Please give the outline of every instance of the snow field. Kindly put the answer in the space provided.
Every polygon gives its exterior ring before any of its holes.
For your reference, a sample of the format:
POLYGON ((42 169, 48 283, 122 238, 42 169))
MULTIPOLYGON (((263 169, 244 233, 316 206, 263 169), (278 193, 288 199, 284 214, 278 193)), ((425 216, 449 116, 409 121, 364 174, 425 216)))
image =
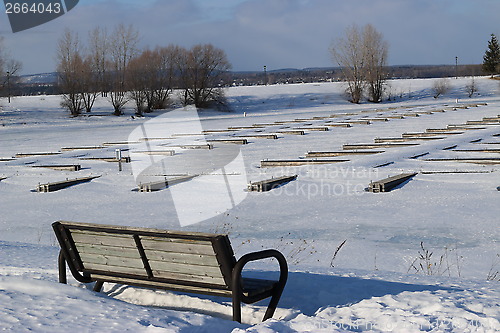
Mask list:
MULTIPOLYGON (((312 126, 324 126, 326 120, 342 121, 420 112, 420 116, 341 128, 333 127, 327 132, 306 131, 304 136, 280 134, 278 140, 248 138, 250 144, 240 147, 249 182, 286 174, 299 174, 297 180, 266 193, 248 193, 241 204, 201 223, 180 228, 174 202, 168 190, 138 194, 131 164, 124 164, 124 171, 119 172, 115 163, 78 159, 84 157, 114 156, 116 146, 96 151, 73 151, 51 156, 28 157, 0 163, 0 198, 2 212, 0 219, 0 328, 14 331, 63 332, 72 327, 78 331, 122 331, 209 332, 218 331, 281 332, 385 331, 406 332, 494 332, 500 329, 500 299, 498 282, 485 280, 492 271, 499 270, 498 190, 500 179, 497 165, 425 161, 429 158, 496 157, 495 153, 465 153, 442 149, 457 144, 457 149, 498 148, 500 125, 447 136, 441 140, 419 141, 420 145, 400 148, 380 148, 384 153, 365 156, 348 156, 349 162, 316 166, 261 168, 260 161, 267 159, 300 159, 309 151, 341 151, 344 144, 373 143, 376 138, 401 137, 402 133, 423 131, 500 115, 499 88, 497 82, 484 78, 475 78, 481 95, 468 99, 463 89, 471 78, 452 79, 453 92, 442 98, 432 99, 432 80, 398 80, 390 82, 393 90, 404 97, 391 103, 351 105, 343 100, 341 83, 332 83, 230 88, 227 93, 234 112, 201 111, 202 129, 214 129, 349 113, 338 118, 304 121, 312 126), (292 272, 274 320, 259 324, 265 305, 244 305, 242 325, 229 321, 230 300, 109 285, 101 296, 75 283, 65 287, 57 283, 57 248, 50 226, 55 219, 173 229, 229 233, 236 256, 264 248, 276 248, 286 255, 292 272), (409 182, 389 193, 367 193, 364 189, 372 181, 408 171, 421 172, 409 182), (92 175, 102 175, 91 182, 52 193, 32 193, 37 184, 92 175), (424 260, 417 260, 421 244, 432 253, 433 276, 427 276, 417 269, 424 260), (58 171, 29 167, 43 164, 82 164, 80 172, 58 171), (454 106, 484 102, 489 105, 450 110, 454 106), (469 173, 424 174, 422 171, 463 172, 469 173), (345 244, 333 260, 336 249, 345 240, 345 244), (442 109, 448 111, 429 114, 423 112, 442 109), (414 160, 408 157, 430 153, 414 160), (385 167, 373 167, 393 161, 385 167), (484 143, 470 143, 478 138, 484 143)), ((106 116, 112 113, 105 100, 100 100, 94 116, 71 119, 60 109, 58 96, 18 97, 0 109, 0 159, 28 152, 59 152, 62 147, 100 145, 105 142, 124 141, 137 126, 159 114, 153 114, 144 119, 106 116)), ((273 265, 267 262, 251 266, 249 273, 265 278, 275 273, 273 265)), ((287 123, 280 126, 266 126, 260 134, 273 133, 282 127, 302 127, 308 125, 287 123)), ((210 139, 255 133, 249 129, 231 133, 212 134, 210 139)), ((203 202, 192 202, 192 214, 203 208, 203 202)))

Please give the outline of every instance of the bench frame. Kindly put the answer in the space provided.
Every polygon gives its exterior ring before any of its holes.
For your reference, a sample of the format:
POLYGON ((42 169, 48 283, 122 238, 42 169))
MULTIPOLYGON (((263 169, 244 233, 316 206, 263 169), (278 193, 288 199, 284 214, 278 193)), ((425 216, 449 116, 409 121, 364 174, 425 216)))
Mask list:
POLYGON ((227 235, 174 231, 83 223, 58 221, 51 224, 61 248, 58 259, 59 277, 59 283, 67 283, 66 267, 68 267, 74 278, 81 283, 88 283, 95 282, 94 291, 99 292, 105 282, 115 283, 143 287, 209 295, 232 297, 233 321, 241 322, 241 302, 249 304, 271 297, 269 304, 262 321, 272 318, 286 283, 288 272, 286 260, 278 250, 266 250, 245 254, 237 262, 227 235), (203 240, 211 243, 222 275, 224 279, 224 285, 218 285, 202 282, 194 282, 155 277, 141 241, 141 237, 156 237, 160 240, 164 238, 191 241, 203 240), (88 269, 80 256, 77 243, 73 238, 72 231, 104 233, 106 235, 115 234, 120 236, 124 235, 133 237, 138 251, 144 265, 144 274, 116 272, 110 271, 99 271, 95 269, 88 269), (279 262, 280 276, 278 281, 242 278, 242 271, 248 262, 274 257, 279 262))

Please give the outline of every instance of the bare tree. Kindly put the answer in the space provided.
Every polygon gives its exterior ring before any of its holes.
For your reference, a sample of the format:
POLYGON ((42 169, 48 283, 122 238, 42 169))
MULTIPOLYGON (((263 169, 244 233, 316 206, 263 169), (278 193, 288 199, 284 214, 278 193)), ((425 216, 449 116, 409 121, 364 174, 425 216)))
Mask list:
POLYGON ((351 102, 359 104, 363 96, 363 92, 366 87, 368 88, 368 99, 372 102, 379 102, 383 99, 384 88, 387 76, 386 70, 388 51, 388 44, 383 40, 383 36, 371 25, 369 24, 364 26, 362 30, 356 25, 349 26, 345 32, 345 37, 335 41, 330 49, 333 60, 340 66, 344 77, 348 84, 347 93, 351 102))
POLYGON ((144 50, 141 55, 131 59, 127 67, 127 85, 131 99, 136 103, 136 115, 142 116, 144 112, 148 112, 151 111, 152 100, 153 100, 151 87, 156 79, 157 62, 153 54, 150 50, 144 50))
POLYGON ((168 103, 169 97, 172 92, 173 88, 176 83, 176 68, 178 68, 179 58, 182 52, 180 47, 174 45, 170 45, 166 47, 157 48, 155 51, 157 55, 158 62, 157 79, 153 91, 153 99, 152 108, 157 109, 162 109, 166 107, 168 103))
POLYGON ((109 37, 106 29, 97 27, 89 33, 88 55, 95 79, 96 90, 100 91, 102 96, 107 96, 107 92, 110 90, 109 83, 109 69, 110 65, 109 60, 109 54, 110 46, 109 37))
POLYGON ((71 116, 78 116, 82 109, 82 98, 81 94, 84 88, 82 82, 83 64, 83 60, 80 54, 80 44, 78 35, 66 29, 63 34, 58 43, 58 50, 57 55, 58 63, 57 70, 59 74, 59 85, 62 92, 63 93, 61 105, 70 111, 71 116))
POLYGON ((347 93, 351 102, 354 103, 360 103, 365 85, 365 53, 362 46, 363 44, 363 36, 359 29, 356 25, 352 25, 345 30, 345 37, 339 39, 334 42, 330 49, 333 60, 341 67, 342 74, 347 82, 347 93))
POLYGON ((439 96, 443 95, 449 91, 450 89, 450 85, 449 80, 445 78, 441 78, 441 79, 435 81, 433 84, 434 98, 438 98, 439 96))
POLYGON ((138 32, 132 25, 126 26, 120 24, 114 30, 110 40, 110 63, 111 67, 110 84, 111 91, 110 89, 109 97, 114 109, 114 115, 118 116, 122 114, 122 110, 128 100, 126 92, 126 81, 127 67, 130 61, 137 53, 137 44, 139 40, 139 36, 138 32))
POLYGON ((21 62, 18 61, 11 58, 9 53, 5 47, 4 48, 3 37, 0 36, 0 90, 8 90, 7 94, 10 96, 11 92, 10 92, 12 85, 16 84, 17 78, 16 74, 21 70, 22 66, 21 62))
POLYGON ((473 98, 471 97, 475 94, 474 93, 478 92, 478 89, 476 84, 475 79, 476 78, 472 77, 470 82, 465 86, 465 88, 469 98, 473 98))
POLYGON ((128 74, 127 77, 128 87, 130 91, 130 97, 135 101, 136 105, 137 114, 141 116, 143 112, 150 112, 154 109, 160 109, 165 107, 172 91, 175 78, 175 66, 178 48, 173 45, 168 47, 158 47, 154 50, 144 50, 141 54, 130 61, 127 70, 128 74))
POLYGON ((99 79, 98 73, 96 71, 92 57, 88 54, 82 62, 81 77, 81 84, 82 86, 81 97, 83 105, 87 113, 91 112, 100 90, 98 81, 99 79))
POLYGON ((368 89, 369 101, 376 103, 381 102, 384 94, 385 84, 387 77, 387 70, 386 70, 388 51, 388 43, 383 40, 383 36, 370 23, 363 28, 363 48, 365 60, 365 78, 368 89))
POLYGON ((225 106, 224 93, 222 89, 222 84, 224 76, 231 66, 224 51, 215 47, 210 44, 200 44, 193 47, 189 50, 179 50, 180 59, 181 59, 179 68, 181 84, 183 91, 183 101, 184 105, 193 104, 201 108, 210 106, 215 103, 219 106, 225 106))

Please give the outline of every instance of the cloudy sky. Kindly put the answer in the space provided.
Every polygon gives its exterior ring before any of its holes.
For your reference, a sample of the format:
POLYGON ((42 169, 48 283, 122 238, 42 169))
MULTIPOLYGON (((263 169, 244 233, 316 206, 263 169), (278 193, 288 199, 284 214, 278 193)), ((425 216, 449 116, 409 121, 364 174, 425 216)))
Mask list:
POLYGON ((456 56, 462 64, 480 64, 491 33, 500 34, 500 0, 256 0, 80 0, 79 4, 66 15, 36 28, 13 34, 10 29, 6 13, 0 13, 0 32, 12 56, 23 62, 23 74, 50 72, 55 70, 55 46, 66 26, 79 33, 83 40, 87 39, 88 31, 97 26, 106 27, 110 30, 119 23, 132 23, 141 34, 141 47, 165 46, 172 43, 188 47, 200 43, 212 43, 226 52, 234 70, 262 70, 264 64, 269 69, 318 67, 333 66, 328 50, 333 40, 342 36, 345 28, 353 24, 363 25, 369 23, 381 32, 390 45, 389 60, 390 65, 413 64, 454 64, 456 56))

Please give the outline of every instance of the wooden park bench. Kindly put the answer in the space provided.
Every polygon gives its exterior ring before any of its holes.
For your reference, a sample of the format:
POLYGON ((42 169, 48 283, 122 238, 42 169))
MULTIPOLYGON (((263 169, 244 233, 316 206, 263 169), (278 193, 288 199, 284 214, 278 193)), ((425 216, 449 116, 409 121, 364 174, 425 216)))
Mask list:
POLYGON ((232 297, 233 313, 233 320, 241 322, 241 302, 252 303, 271 297, 270 301, 263 320, 272 318, 287 280, 288 272, 286 260, 282 254, 275 250, 267 250, 246 254, 236 261, 229 239, 227 235, 191 232, 184 232, 142 228, 59 221, 51 224, 61 248, 58 261, 59 267, 59 283, 67 283, 66 268, 67 264, 74 278, 81 283, 95 282, 94 291, 100 291, 105 282, 201 294, 232 297), (249 278, 242 278, 242 270, 248 262, 273 257, 279 262, 280 276, 278 281, 249 278))

